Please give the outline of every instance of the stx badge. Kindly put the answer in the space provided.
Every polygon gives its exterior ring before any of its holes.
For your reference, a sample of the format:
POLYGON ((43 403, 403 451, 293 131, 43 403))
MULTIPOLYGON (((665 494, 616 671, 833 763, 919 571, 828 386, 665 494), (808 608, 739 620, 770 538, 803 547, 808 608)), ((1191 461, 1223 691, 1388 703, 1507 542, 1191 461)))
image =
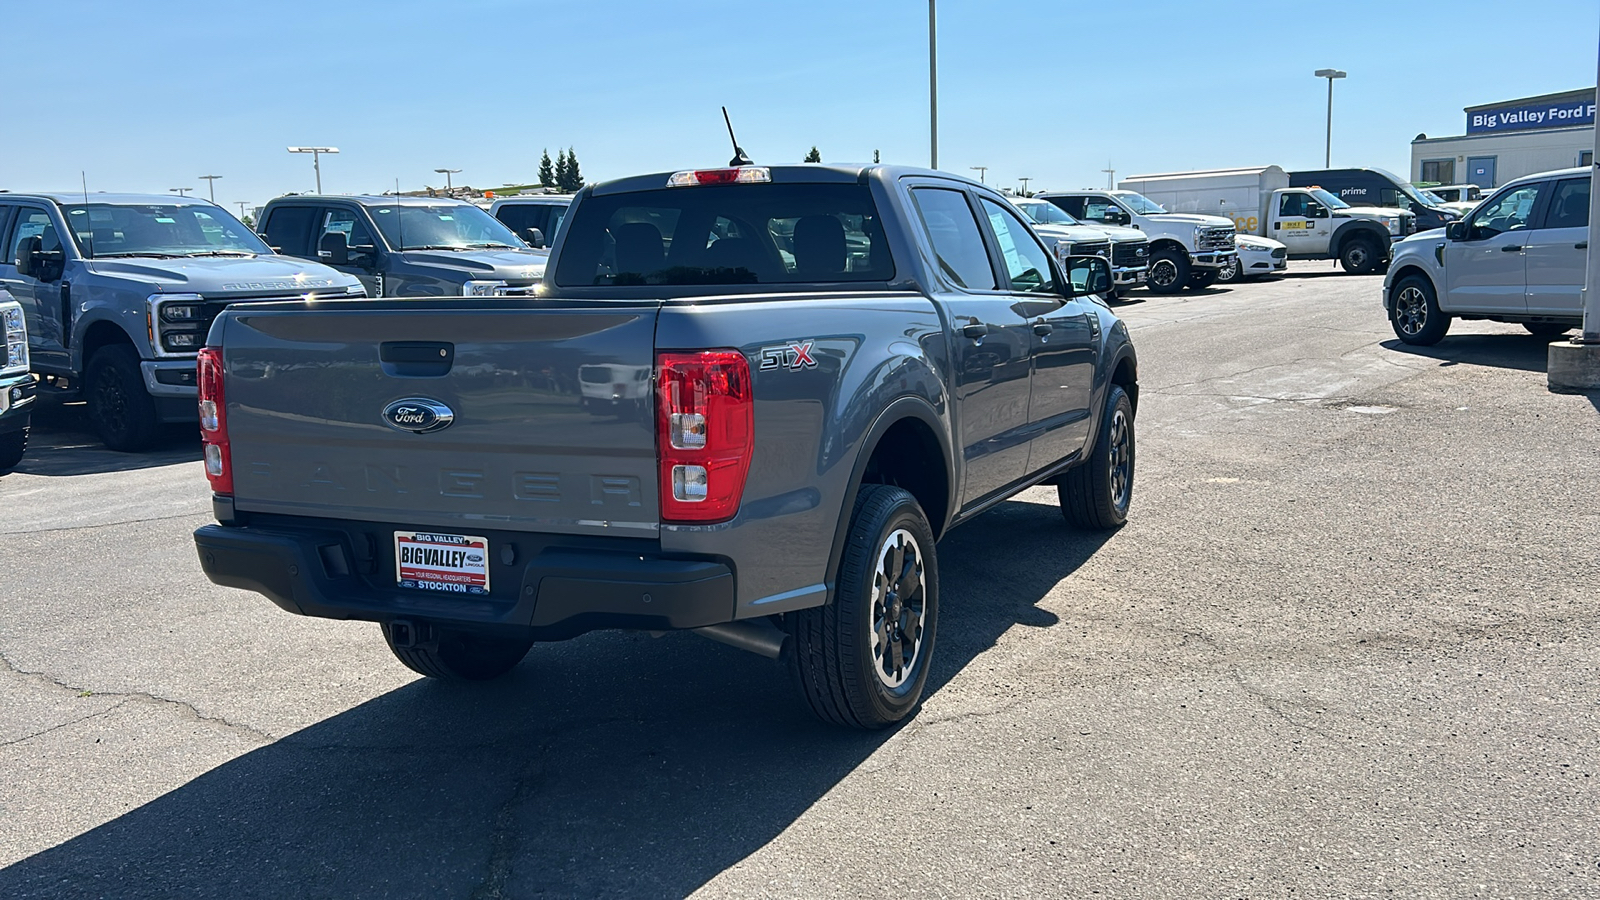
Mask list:
POLYGON ((759 370, 766 371, 781 368, 797 371, 816 367, 817 363, 811 355, 814 341, 790 343, 784 347, 762 348, 759 370))

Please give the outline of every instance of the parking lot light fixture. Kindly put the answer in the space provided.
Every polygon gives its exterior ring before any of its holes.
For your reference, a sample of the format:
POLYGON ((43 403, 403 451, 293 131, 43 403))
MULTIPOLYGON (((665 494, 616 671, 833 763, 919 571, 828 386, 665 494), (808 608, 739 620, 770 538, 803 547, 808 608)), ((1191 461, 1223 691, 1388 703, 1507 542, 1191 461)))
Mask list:
POLYGON ((1327 115, 1324 168, 1331 168, 1331 112, 1334 80, 1347 77, 1347 72, 1330 68, 1325 68, 1314 71, 1314 76, 1328 79, 1327 115))
POLYGON ((223 176, 217 175, 202 175, 197 178, 208 181, 209 193, 210 203, 215 204, 214 182, 223 176))
POLYGON ((985 176, 988 166, 969 166, 970 169, 978 171, 980 174, 980 183, 986 183, 985 176))
POLYGON ((451 178, 453 174, 461 172, 462 169, 437 168, 432 171, 438 173, 445 174, 447 182, 447 196, 453 196, 453 188, 451 178))
POLYGON ((316 193, 320 195, 322 191, 320 179, 320 155, 325 153, 336 154, 340 152, 337 147, 312 147, 290 146, 286 150, 291 153, 309 153, 313 155, 313 159, 316 182, 316 193))
POLYGON ((181 188, 170 188, 169 192, 177 193, 181 197, 185 197, 187 192, 194 189, 193 188, 183 187, 181 188))

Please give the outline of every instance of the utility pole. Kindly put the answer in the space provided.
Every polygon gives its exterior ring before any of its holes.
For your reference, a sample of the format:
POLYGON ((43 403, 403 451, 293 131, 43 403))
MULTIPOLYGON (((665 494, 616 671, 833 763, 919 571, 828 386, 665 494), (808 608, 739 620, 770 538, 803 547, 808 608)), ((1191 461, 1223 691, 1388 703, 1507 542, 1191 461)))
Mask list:
POLYGON ((175 192, 181 197, 186 197, 186 192, 193 190, 193 188, 170 188, 168 192, 175 192))
POLYGON ((936 0, 929 0, 930 92, 930 168, 938 169, 937 86, 937 53, 936 30, 936 0))
POLYGON ((462 171, 462 169, 437 168, 433 172, 446 174, 447 184, 447 196, 453 196, 453 190, 451 176, 462 171))
POLYGON ((986 166, 970 166, 969 168, 980 172, 980 183, 986 183, 985 178, 986 171, 988 167, 986 166))
POLYGON ((223 177, 219 175, 202 175, 197 178, 208 181, 209 194, 210 202, 215 205, 214 181, 223 177))
MULTIPOLYGON (((1569 392, 1586 392, 1600 390, 1600 251, 1591 246, 1587 249, 1585 286, 1583 293, 1583 320, 1580 334, 1571 341, 1550 343, 1547 356, 1548 386, 1552 391, 1569 392)), ((1600 221, 1600 191, 1593 190, 1593 182, 1600 179, 1600 127, 1596 127, 1595 139, 1596 154, 1591 161, 1590 174, 1591 183, 1589 221, 1592 226, 1600 221)), ((1600 62, 1597 62, 1597 83, 1600 83, 1600 62)))
POLYGON ((1112 166, 1112 162, 1108 159, 1108 167, 1100 171, 1107 174, 1107 190, 1111 190, 1114 189, 1114 178, 1115 170, 1112 166))
POLYGON ((341 152, 335 147, 301 147, 293 146, 285 148, 291 153, 312 153, 316 180, 316 193, 321 195, 322 189, 320 178, 320 155, 324 153, 335 154, 341 152))
POLYGON ((1313 74, 1317 77, 1322 77, 1328 80, 1326 137, 1325 152, 1325 168, 1331 168, 1331 116, 1333 93, 1333 80, 1346 78, 1348 73, 1335 69, 1328 68, 1318 70, 1313 74))

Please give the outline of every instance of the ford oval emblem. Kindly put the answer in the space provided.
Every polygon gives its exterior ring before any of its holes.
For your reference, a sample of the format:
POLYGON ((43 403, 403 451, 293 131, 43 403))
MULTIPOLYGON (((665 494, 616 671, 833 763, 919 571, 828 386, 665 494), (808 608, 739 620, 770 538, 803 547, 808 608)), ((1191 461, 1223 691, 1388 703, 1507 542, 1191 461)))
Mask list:
POLYGON ((405 398, 389 403, 382 412, 383 421, 394 429, 421 434, 438 431, 450 426, 454 419, 454 412, 442 402, 426 398, 405 398))

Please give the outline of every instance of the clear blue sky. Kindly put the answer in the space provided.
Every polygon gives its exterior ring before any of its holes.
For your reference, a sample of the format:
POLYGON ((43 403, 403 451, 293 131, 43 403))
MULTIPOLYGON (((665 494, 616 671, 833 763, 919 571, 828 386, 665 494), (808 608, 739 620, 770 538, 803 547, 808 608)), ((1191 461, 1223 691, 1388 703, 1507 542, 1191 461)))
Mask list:
MULTIPOLYGON (((91 190, 205 189, 196 175, 218 173, 217 201, 262 203, 280 193, 312 188, 311 159, 285 153, 285 145, 335 145, 344 152, 323 160, 323 187, 330 192, 371 192, 443 182, 437 167, 463 168, 455 181, 481 187, 534 179, 541 149, 574 146, 589 180, 725 162, 730 154, 717 106, 728 104, 743 146, 759 162, 797 162, 814 143, 827 161, 883 160, 927 164, 927 5, 919 0, 816 0, 795 3, 461 0, 279 0, 273 3, 5 1, 7 91, 0 105, 0 188, 75 189, 85 169, 91 190)), ((1108 159, 1121 174, 1272 163, 1294 168, 1321 164, 1326 83, 1310 74, 1323 66, 1348 70, 1335 95, 1334 163, 1407 170, 1412 137, 1462 133, 1466 105, 1591 86, 1595 80, 1600 7, 1594 0, 1233 2, 1062 3, 1057 0, 943 0, 940 5, 940 160, 950 172, 987 164, 991 184, 1031 175, 1034 188, 1102 185, 1108 159)))

